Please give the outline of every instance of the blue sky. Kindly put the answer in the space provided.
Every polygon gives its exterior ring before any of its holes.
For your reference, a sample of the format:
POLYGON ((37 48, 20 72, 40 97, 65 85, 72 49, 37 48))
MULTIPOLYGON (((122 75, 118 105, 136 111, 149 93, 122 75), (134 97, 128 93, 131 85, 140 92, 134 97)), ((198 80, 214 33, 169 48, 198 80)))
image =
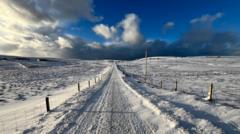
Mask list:
POLYGON ((88 40, 94 40, 102 42, 105 40, 101 37, 97 36, 91 29, 95 24, 101 23, 109 25, 114 25, 123 19, 125 15, 129 13, 133 13, 137 14, 141 21, 140 25, 140 29, 145 38, 150 39, 162 39, 170 41, 174 41, 178 39, 185 31, 191 27, 190 22, 191 19, 207 14, 212 15, 221 12, 224 14, 222 18, 219 19, 213 23, 213 27, 217 30, 222 31, 229 30, 239 32, 240 30, 240 7, 239 9, 240 1, 238 0, 180 0, 182 1, 176 0, 94 0, 94 10, 96 15, 104 17, 102 21, 93 23, 88 21, 82 21, 73 26, 80 28, 76 30, 70 30, 70 32, 79 35, 88 40), (175 26, 170 30, 163 34, 162 29, 163 25, 169 21, 175 22, 175 26))

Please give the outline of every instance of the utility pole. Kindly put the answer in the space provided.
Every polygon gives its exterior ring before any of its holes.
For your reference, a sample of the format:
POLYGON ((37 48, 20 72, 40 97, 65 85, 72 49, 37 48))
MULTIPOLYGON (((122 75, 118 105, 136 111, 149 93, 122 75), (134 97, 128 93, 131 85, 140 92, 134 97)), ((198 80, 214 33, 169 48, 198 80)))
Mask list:
POLYGON ((146 46, 145 55, 145 83, 147 83, 147 57, 148 59, 147 51, 148 51, 146 46))

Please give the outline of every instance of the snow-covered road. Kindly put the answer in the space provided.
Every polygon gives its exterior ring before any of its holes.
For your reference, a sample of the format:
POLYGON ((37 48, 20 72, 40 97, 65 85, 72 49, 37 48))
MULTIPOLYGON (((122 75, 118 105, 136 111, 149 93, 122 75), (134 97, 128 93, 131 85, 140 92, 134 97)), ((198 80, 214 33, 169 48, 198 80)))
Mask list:
POLYGON ((86 102, 84 106, 78 111, 78 114, 73 114, 69 113, 50 133, 92 133, 106 134, 109 133, 114 134, 114 133, 118 134, 123 133, 123 134, 130 133, 136 133, 140 134, 153 133, 152 127, 142 119, 138 113, 133 110, 133 106, 130 102, 128 96, 125 95, 125 90, 128 90, 124 85, 123 81, 119 80, 120 77, 115 66, 108 82, 91 97, 90 101, 86 102))

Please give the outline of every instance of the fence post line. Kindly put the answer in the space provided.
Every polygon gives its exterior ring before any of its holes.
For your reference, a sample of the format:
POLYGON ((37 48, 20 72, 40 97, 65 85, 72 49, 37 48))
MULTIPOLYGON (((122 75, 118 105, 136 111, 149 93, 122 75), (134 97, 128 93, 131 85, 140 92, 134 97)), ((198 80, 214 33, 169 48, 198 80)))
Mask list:
POLYGON ((151 86, 154 87, 154 81, 152 77, 151 78, 151 86))
POLYGON ((160 83, 160 88, 164 87, 163 86, 162 79, 160 83))
POLYGON ((208 96, 208 101, 212 101, 213 97, 212 99, 213 91, 213 83, 211 83, 209 87, 208 96))
POLYGON ((88 83, 89 89, 90 87, 90 81, 89 79, 88 83))
POLYGON ((80 83, 78 81, 78 92, 80 92, 80 83))
POLYGON ((176 79, 175 91, 177 91, 177 87, 178 89, 177 85, 178 83, 176 79))
POLYGON ((46 104, 46 109, 48 113, 50 110, 50 108, 49 97, 47 97, 45 98, 46 104))

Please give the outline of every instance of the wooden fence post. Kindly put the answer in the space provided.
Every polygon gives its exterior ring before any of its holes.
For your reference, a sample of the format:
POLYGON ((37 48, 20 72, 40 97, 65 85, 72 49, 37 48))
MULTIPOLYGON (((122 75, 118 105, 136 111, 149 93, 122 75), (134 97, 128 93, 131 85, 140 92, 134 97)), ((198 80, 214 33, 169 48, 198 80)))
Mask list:
POLYGON ((153 81, 152 77, 149 78, 150 82, 150 85, 154 86, 153 85, 153 81))
POLYGON ((163 83, 161 79, 160 88, 164 87, 163 86, 163 83))
POLYGON ((46 104, 46 109, 48 113, 50 110, 50 108, 49 97, 47 97, 45 98, 46 104))
POLYGON ((80 92, 80 83, 78 83, 78 92, 80 92))
POLYGON ((212 101, 213 97, 212 99, 213 91, 213 83, 211 83, 209 87, 208 96, 208 100, 207 98, 208 101, 212 101))
POLYGON ((94 79, 95 81, 95 85, 96 83, 96 77, 94 79))
POLYGON ((90 81, 89 79, 88 83, 89 89, 90 87, 90 81))
POLYGON ((176 92, 178 87, 177 86, 178 83, 176 79, 176 81, 175 85, 176 83, 175 88, 175 90, 176 92))

